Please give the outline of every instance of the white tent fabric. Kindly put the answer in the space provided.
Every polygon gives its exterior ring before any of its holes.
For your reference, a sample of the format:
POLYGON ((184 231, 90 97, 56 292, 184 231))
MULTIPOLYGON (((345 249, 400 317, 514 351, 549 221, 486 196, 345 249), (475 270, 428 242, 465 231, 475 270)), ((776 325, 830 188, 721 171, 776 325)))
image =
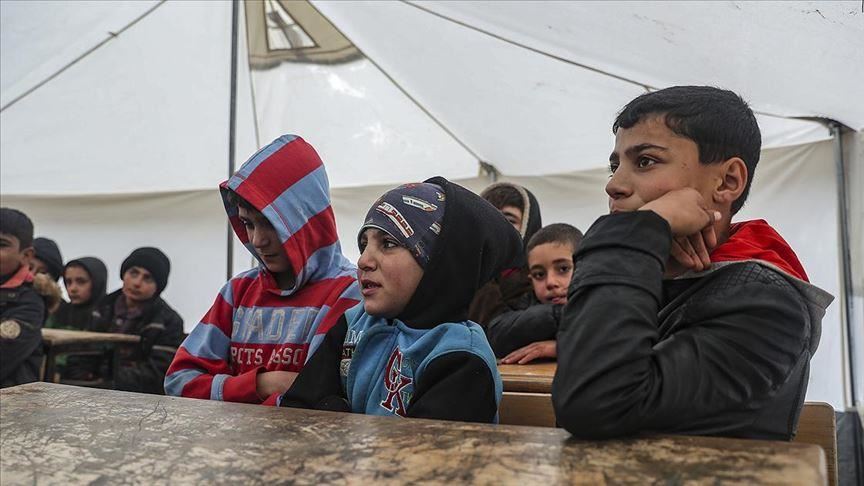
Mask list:
MULTIPOLYGON (((738 91, 758 110, 764 149, 752 196, 741 217, 767 217, 794 246, 816 284, 840 297, 836 185, 830 132, 820 123, 787 117, 829 117, 860 131, 864 126, 864 108, 860 66, 864 65, 864 18, 857 2, 688 2, 660 3, 500 2, 316 2, 312 4, 365 54, 346 64, 283 63, 266 69, 248 69, 245 32, 240 32, 236 149, 237 163, 282 133, 299 133, 317 148, 327 165, 343 249, 356 258, 356 231, 371 201, 392 185, 440 174, 479 190, 491 180, 481 174, 479 161, 493 165, 502 179, 526 184, 539 197, 545 222, 567 221, 585 229, 606 208, 604 190, 613 116, 627 101, 651 88, 687 83, 720 85, 738 91)), ((57 238, 66 258, 92 254, 103 257, 113 272, 133 247, 147 245, 161 246, 172 257, 172 276, 164 297, 182 313, 189 330, 208 307, 225 276, 226 224, 215 186, 227 176, 231 11, 230 2, 44 2, 2 1, 0 5, 0 193, 2 204, 21 208, 36 220, 37 234, 57 238)), ((826 314, 821 348, 813 362, 808 399, 845 405, 846 359, 839 299, 826 314)), ((861 215, 861 131, 847 160, 853 182, 852 218, 861 215)), ((252 259, 235 243, 235 271, 248 266, 252 259)), ((854 246, 857 294, 861 297, 861 245, 854 246)), ((853 240, 860 242, 860 224, 853 222, 853 240)))

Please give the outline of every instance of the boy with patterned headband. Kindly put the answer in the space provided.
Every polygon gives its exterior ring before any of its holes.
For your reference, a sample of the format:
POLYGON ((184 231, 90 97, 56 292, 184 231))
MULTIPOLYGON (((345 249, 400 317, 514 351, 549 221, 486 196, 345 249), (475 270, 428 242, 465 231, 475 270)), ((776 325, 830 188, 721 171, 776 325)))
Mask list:
POLYGON ((364 301, 344 314, 344 318, 328 333, 321 348, 280 401, 282 406, 348 411, 369 414, 484 422, 495 422, 503 388, 492 351, 480 326, 467 320, 468 307, 477 289, 520 258, 522 243, 519 236, 495 208, 471 192, 438 176, 423 183, 403 185, 384 194, 370 209, 358 236, 361 255, 357 267, 364 301))

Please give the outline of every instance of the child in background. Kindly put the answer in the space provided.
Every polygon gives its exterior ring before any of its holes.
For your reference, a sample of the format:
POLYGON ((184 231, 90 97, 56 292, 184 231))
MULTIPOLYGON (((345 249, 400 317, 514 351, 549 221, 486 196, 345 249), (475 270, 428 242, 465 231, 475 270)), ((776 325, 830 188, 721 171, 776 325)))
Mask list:
POLYGON ((183 320, 160 295, 167 285, 170 271, 170 260, 159 248, 143 247, 135 250, 122 262, 120 273, 123 283, 122 288, 106 296, 98 305, 94 312, 93 331, 139 335, 141 339, 140 346, 131 350, 121 348, 120 366, 115 387, 119 390, 163 394, 162 382, 174 353, 158 349, 154 350, 154 346, 173 348, 179 345, 183 337, 183 320))
POLYGON ((33 240, 34 256, 30 262, 30 269, 34 276, 43 273, 48 274, 55 282, 59 280, 62 275, 64 268, 62 256, 59 248, 55 241, 51 239, 43 237, 38 237, 33 240))
POLYGON ((106 294, 107 270, 105 265, 100 259, 93 257, 82 257, 68 262, 64 268, 63 279, 70 301, 61 303, 59 309, 47 319, 45 327, 50 328, 82 330, 93 330, 94 311, 97 305, 106 294))
POLYGON ((468 307, 476 290, 521 257, 522 240, 493 206, 469 191, 438 176, 420 184, 406 184, 384 194, 369 211, 357 238, 361 252, 358 274, 364 302, 351 309, 327 335, 318 353, 313 357, 281 400, 281 406, 348 411, 358 413, 482 422, 495 422, 503 389, 493 353, 480 326, 467 320, 468 307))
POLYGON ((258 267, 236 276, 223 286, 210 310, 196 326, 178 351, 165 379, 165 390, 168 395, 239 402, 275 404, 277 397, 287 389, 315 351, 326 333, 360 297, 355 277, 356 269, 342 254, 329 195, 329 185, 325 168, 314 149, 300 137, 285 134, 255 154, 221 187, 224 206, 235 233, 259 262, 258 267))
MULTIPOLYGON (((499 315, 510 310, 525 309, 530 303, 531 285, 524 264, 524 253, 522 260, 514 263, 514 267, 506 270, 478 290, 469 308, 469 319, 481 325, 485 329, 492 320, 499 315)), ((501 212, 522 238, 523 245, 527 245, 528 241, 542 226, 539 204, 533 193, 522 186, 506 182, 491 184, 481 192, 481 197, 501 212)))
POLYGON ((29 264, 34 255, 33 244, 33 223, 24 213, 15 209, 3 207, 0 211, 0 387, 14 386, 39 380, 42 357, 42 341, 41 330, 45 317, 45 305, 43 300, 33 287, 33 276, 29 269, 29 264))
POLYGON ((528 270, 532 283, 534 299, 531 306, 523 310, 511 310, 493 319, 487 327, 486 332, 493 348, 503 364, 526 364, 538 358, 556 358, 556 335, 560 321, 562 308, 567 302, 567 293, 573 272, 573 255, 578 249, 583 235, 576 227, 562 223, 555 223, 542 228, 530 240, 527 248, 528 270))

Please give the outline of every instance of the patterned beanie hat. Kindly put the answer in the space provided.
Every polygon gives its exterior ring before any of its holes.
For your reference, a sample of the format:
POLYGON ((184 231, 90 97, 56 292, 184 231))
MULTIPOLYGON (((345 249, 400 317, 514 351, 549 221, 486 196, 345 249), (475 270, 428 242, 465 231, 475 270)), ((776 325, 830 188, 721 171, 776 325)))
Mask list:
POLYGON ((369 228, 375 228, 385 232, 394 238, 410 251, 421 268, 426 268, 440 232, 445 209, 445 194, 440 186, 428 183, 412 183, 400 186, 387 192, 378 199, 366 215, 365 221, 358 234, 358 246, 362 233, 369 228))

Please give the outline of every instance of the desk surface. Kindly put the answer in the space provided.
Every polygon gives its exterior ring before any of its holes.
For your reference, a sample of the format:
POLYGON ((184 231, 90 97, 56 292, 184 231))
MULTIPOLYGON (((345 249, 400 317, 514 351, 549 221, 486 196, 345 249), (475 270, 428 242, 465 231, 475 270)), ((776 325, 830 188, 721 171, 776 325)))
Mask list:
POLYGON ((140 336, 125 334, 95 332, 59 329, 49 329, 43 328, 42 331, 43 340, 52 346, 82 343, 135 343, 140 341, 140 336))
POLYGON ((557 366, 557 362, 536 362, 524 365, 511 364, 507 365, 503 364, 498 365, 498 369, 501 375, 505 391, 539 393, 551 393, 552 382, 557 366))
POLYGON ((794 484, 824 484, 824 459, 817 446, 790 443, 692 437, 666 437, 600 442, 575 442, 562 429, 471 424, 276 408, 83 388, 46 383, 36 383, 0 390, 0 464, 4 483, 58 482, 73 483, 165 482, 170 483, 269 483, 295 480, 299 482, 404 483, 419 481, 467 483, 653 483, 720 482, 794 484))

